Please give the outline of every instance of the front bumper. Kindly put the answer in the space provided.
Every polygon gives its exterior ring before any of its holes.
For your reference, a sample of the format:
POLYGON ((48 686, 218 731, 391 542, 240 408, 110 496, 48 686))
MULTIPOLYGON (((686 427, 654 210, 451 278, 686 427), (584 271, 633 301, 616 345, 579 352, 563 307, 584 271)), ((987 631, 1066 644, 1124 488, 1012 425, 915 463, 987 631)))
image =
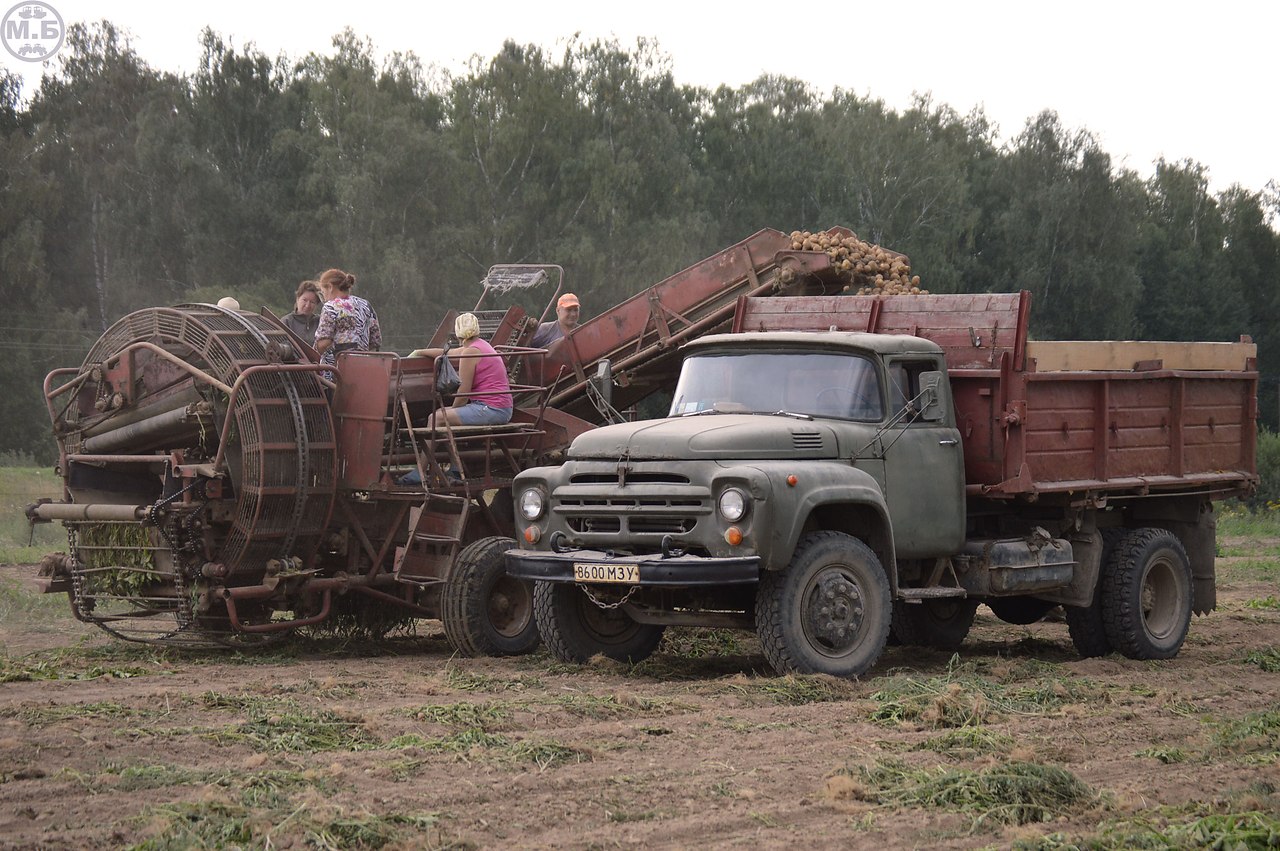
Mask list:
POLYGON ((598 550, 582 549, 564 553, 514 549, 505 552, 507 573, 516 578, 554 582, 574 582, 574 564, 586 564, 606 566, 637 565, 639 570, 639 584, 643 586, 717 586, 731 584, 754 584, 758 582, 761 560, 755 556, 716 558, 685 555, 664 558, 660 554, 642 555, 617 555, 598 550))

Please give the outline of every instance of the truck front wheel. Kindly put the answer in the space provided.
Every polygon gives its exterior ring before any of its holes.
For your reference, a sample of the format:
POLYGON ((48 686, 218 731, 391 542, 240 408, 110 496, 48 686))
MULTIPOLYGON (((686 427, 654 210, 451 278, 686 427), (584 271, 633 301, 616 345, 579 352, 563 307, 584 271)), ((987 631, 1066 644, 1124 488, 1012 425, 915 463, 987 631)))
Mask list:
POLYGON ((1182 544, 1174 534, 1164 529, 1142 528, 1131 532, 1118 542, 1111 561, 1111 569, 1103 576, 1102 603, 1103 624, 1111 645, 1126 657, 1136 659, 1166 659, 1175 657, 1184 642, 1189 627, 1193 604, 1192 576, 1188 558, 1182 544))
POLYGON ((757 590, 756 613, 757 630, 766 658, 777 672, 821 673, 844 677, 857 677, 869 669, 882 653, 889 635, 891 600, 888 580, 875 554, 861 541, 843 533, 824 531, 807 534, 799 542, 790 565, 783 571, 764 571, 757 590))
POLYGON ((583 663, 597 655, 624 662, 637 663, 649 657, 658 647, 664 631, 664 626, 636 622, 620 608, 606 609, 595 604, 580 586, 569 583, 537 582, 534 593, 534 612, 538 628, 547 647, 556 658, 565 662, 583 663))

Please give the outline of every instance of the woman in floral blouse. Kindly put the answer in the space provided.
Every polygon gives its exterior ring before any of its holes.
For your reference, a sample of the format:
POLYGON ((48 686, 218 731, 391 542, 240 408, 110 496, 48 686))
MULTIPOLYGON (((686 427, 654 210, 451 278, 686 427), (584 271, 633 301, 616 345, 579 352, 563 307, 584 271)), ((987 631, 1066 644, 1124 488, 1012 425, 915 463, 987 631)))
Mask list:
POLYGON ((316 333, 315 350, 321 354, 321 363, 334 364, 337 353, 345 351, 377 351, 381 348, 382 336, 377 315, 367 300, 351 294, 356 281, 355 276, 336 268, 323 272, 318 281, 325 302, 322 308, 316 333))

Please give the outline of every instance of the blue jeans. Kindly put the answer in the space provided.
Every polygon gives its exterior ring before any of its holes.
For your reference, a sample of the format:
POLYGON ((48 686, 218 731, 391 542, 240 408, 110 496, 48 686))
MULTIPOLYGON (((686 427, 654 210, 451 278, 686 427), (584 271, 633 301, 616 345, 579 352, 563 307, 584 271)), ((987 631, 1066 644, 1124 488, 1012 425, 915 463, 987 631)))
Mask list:
POLYGON ((513 412, 513 408, 496 408, 480 402, 473 401, 463 406, 454 409, 462 425, 498 425, 510 422, 513 412))

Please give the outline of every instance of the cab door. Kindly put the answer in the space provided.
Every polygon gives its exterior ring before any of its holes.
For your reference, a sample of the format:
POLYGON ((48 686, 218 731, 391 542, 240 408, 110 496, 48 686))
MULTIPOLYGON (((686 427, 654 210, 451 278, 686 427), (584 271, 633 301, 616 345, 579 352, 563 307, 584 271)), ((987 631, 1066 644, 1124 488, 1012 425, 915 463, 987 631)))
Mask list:
POLYGON ((906 408, 900 423, 887 429, 882 436, 887 497, 898 558, 921 558, 951 554, 960 550, 965 534, 965 504, 963 452, 943 366, 939 358, 900 356, 887 359, 889 411, 890 419, 906 408), (940 415, 926 420, 922 377, 934 373, 940 415))

